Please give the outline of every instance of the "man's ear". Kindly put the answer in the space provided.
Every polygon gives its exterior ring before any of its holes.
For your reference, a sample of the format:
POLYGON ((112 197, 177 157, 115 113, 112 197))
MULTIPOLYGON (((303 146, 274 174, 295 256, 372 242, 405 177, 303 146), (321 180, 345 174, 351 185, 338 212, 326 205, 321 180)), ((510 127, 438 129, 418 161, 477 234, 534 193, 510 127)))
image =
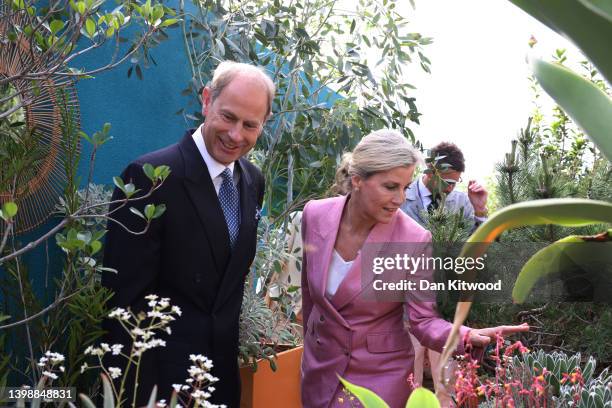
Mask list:
POLYGON ((202 115, 206 117, 211 104, 212 104, 212 98, 211 91, 210 87, 207 86, 203 88, 202 93, 202 115))

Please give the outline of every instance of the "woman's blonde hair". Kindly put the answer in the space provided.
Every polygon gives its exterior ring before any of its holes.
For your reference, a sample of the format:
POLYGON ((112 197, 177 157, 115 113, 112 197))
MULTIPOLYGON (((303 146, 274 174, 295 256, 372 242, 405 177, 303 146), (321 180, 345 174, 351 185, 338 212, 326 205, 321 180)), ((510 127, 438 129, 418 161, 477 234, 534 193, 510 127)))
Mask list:
POLYGON ((336 172, 335 182, 330 191, 336 194, 348 194, 352 189, 351 177, 357 175, 364 179, 376 173, 386 171, 398 167, 406 167, 417 164, 422 163, 421 155, 398 130, 382 129, 373 132, 362 138, 354 149, 352 153, 344 153, 340 164, 336 172))

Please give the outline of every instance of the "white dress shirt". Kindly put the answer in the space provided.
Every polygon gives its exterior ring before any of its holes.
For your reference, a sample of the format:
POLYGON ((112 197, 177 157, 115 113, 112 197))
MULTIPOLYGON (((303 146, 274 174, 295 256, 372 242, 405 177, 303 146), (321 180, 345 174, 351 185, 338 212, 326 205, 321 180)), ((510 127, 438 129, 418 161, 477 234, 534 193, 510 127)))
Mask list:
POLYGON ((218 196, 223 179, 221 174, 225 169, 226 167, 229 168, 232 174, 234 186, 237 186, 239 178, 239 172, 234 172, 235 163, 233 162, 226 166, 215 160, 209 153, 204 142, 203 131, 203 124, 191 135, 208 169, 209 174, 212 180, 215 190, 218 196))

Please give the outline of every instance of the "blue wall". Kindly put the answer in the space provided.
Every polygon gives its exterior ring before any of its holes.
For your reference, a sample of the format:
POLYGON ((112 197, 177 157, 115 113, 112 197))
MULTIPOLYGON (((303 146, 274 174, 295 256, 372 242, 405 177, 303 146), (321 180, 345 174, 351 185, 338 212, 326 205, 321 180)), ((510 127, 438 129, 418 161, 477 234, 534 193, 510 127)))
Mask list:
MULTIPOLYGON (((167 30, 170 38, 150 51, 159 65, 143 69, 143 80, 138 80, 134 72, 129 79, 126 73, 131 64, 127 62, 115 69, 98 75, 94 79, 82 80, 77 86, 81 112, 82 130, 89 135, 100 129, 105 122, 110 122, 112 126, 110 134, 115 138, 102 146, 97 153, 94 182, 102 184, 112 184, 112 177, 118 175, 128 163, 143 154, 179 141, 188 125, 182 115, 174 114, 182 108, 186 108, 189 98, 180 94, 187 86, 191 76, 179 28, 167 30)), ((79 172, 85 183, 87 175, 91 145, 83 140, 82 147, 82 157, 79 172)), ((88 55, 80 61, 85 67, 105 61, 95 52, 88 55)))

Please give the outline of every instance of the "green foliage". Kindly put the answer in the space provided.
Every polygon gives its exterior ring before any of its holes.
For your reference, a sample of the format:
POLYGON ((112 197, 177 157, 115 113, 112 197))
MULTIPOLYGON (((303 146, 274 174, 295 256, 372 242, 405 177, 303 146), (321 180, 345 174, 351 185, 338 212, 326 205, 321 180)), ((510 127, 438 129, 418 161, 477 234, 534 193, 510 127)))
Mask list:
MULTIPOLYGON (((429 61, 421 49, 432 40, 408 31, 407 20, 395 11, 396 1, 361 1, 353 3, 348 11, 339 1, 311 0, 290 4, 250 0, 238 4, 227 1, 197 1, 198 14, 185 23, 185 42, 188 47, 193 79, 185 93, 197 96, 200 87, 208 82, 210 74, 218 61, 226 59, 250 63, 265 67, 277 85, 278 91, 272 107, 273 115, 258 142, 266 184, 266 206, 270 214, 277 216, 289 208, 299 207, 304 200, 323 194, 332 183, 335 169, 343 151, 352 149, 360 138, 374 129, 392 127, 405 130, 414 142, 410 126, 418 121, 419 115, 411 91, 414 87, 401 78, 407 66, 414 59, 425 71, 429 70, 429 61)), ((186 117, 200 121, 202 117, 197 113, 186 117)))
MULTIPOLYGON (((100 285, 100 275, 105 269, 102 265, 102 239, 105 233, 105 223, 93 218, 84 218, 80 222, 76 222, 55 236, 56 243, 64 252, 66 258, 63 274, 55 280, 55 286, 61 289, 57 305, 39 320, 41 336, 36 343, 41 350, 47 350, 52 348, 66 356, 66 371, 59 381, 60 386, 76 386, 79 392, 91 392, 96 388, 95 375, 81 374, 79 368, 85 360, 83 349, 99 340, 104 333, 101 327, 102 321, 108 313, 106 305, 113 293, 100 285)), ((81 208, 89 206, 86 215, 101 214, 108 210, 108 202, 110 191, 101 186, 91 185, 86 189, 80 190, 75 193, 77 206, 81 208)))
MULTIPOLYGON (((93 228, 96 230, 106 230, 107 221, 104 217, 108 210, 108 206, 103 203, 111 202, 112 190, 109 186, 100 184, 93 184, 91 183, 85 188, 77 190, 78 201, 87 207, 87 210, 83 214, 90 216, 95 215, 100 217, 94 217, 83 219, 83 225, 93 228)), ((58 211, 65 210, 65 201, 60 197, 60 204, 58 207, 58 211)))
POLYGON ((543 88, 553 97, 574 120, 577 124, 584 129, 602 152, 608 159, 612 161, 612 141, 609 136, 612 129, 608 118, 612 116, 612 101, 608 95, 590 81, 561 66, 536 59, 534 63, 534 74, 543 88))
POLYGON ((50 327, 46 330, 51 336, 63 326, 66 335, 62 349, 66 358, 66 372, 57 384, 61 386, 75 386, 78 390, 91 392, 96 387, 95 376, 81 373, 80 368, 87 359, 82 350, 95 343, 103 336, 102 322, 109 312, 106 305, 113 294, 108 290, 97 283, 88 288, 84 289, 70 299, 66 304, 66 309, 63 314, 68 320, 55 323, 48 321, 50 327))
POLYGON ((425 388, 419 387, 413 391, 408 400, 406 404, 406 408, 440 408, 440 404, 435 395, 429 390, 425 388))
MULTIPOLYGON (((23 70, 10 78, 12 82, 19 85, 16 90, 22 106, 27 102, 25 95, 39 87, 41 82, 51 77, 73 79, 91 78, 92 74, 114 68, 129 58, 140 69, 140 59, 147 65, 152 61, 149 51, 167 36, 164 29, 177 23, 176 12, 160 2, 120 1, 110 7, 110 3, 105 0, 96 1, 88 0, 63 0, 49 4, 41 1, 25 2, 17 0, 3 5, 0 15, 1 20, 10 24, 2 34, 6 47, 16 47, 27 43, 36 57, 23 70), (106 43, 115 48, 114 56, 107 62, 93 68, 79 69, 70 66, 71 61, 79 55, 93 51, 106 43), (122 47, 119 43, 129 41, 128 47, 122 47), (130 36, 123 36, 127 30, 132 30, 130 36), (45 26, 38 23, 45 20, 45 26)), ((6 112, 2 106, 2 114, 6 112)))
MULTIPOLYGON (((605 44, 600 40, 612 34, 612 26, 608 6, 601 6, 600 2, 592 2, 584 0, 564 0, 557 2, 542 0, 531 2, 520 0, 510 0, 554 30, 566 36, 580 48, 608 82, 612 82, 612 60, 605 44)), ((606 119, 612 109, 612 102, 605 88, 605 81, 593 81, 593 74, 589 81, 562 67, 544 62, 540 60, 534 60, 534 73, 540 84, 574 120, 579 125, 583 128, 608 159, 612 161, 612 147, 609 136, 611 128, 606 119)), ((565 61, 561 59, 557 63, 561 64, 565 61)))
MULTIPOLYGON (((0 330, 10 328, 11 347, 14 352, 10 367, 3 363, 0 372, 0 378, 19 375, 19 381, 34 383, 41 376, 40 368, 32 363, 37 350, 55 349, 66 356, 68 368, 59 383, 64 386, 75 386, 79 391, 90 392, 96 388, 92 375, 81 375, 79 368, 84 359, 83 348, 97 341, 103 334, 101 323, 107 312, 105 306, 112 293, 100 286, 100 273, 111 270, 102 266, 101 257, 106 221, 109 217, 108 207, 111 196, 110 191, 101 186, 90 185, 84 190, 77 190, 76 168, 80 159, 78 142, 83 133, 79 134, 72 120, 66 120, 62 143, 67 155, 64 165, 68 180, 56 211, 63 216, 59 223, 48 231, 34 243, 22 248, 15 239, 7 240, 10 230, 6 228, 0 251, 4 261, 3 266, 7 274, 3 276, 2 289, 6 306, 2 309, 10 312, 11 318, 0 323, 0 330), (34 291, 28 271, 18 255, 55 236, 55 243, 63 250, 63 269, 59 276, 49 276, 49 271, 45 272, 45 295, 41 296, 34 291)), ((142 194, 148 195, 162 183, 169 173, 167 165, 149 169, 152 183, 151 191, 142 194)), ((147 226, 154 219, 162 215, 165 207, 160 204, 144 209, 147 226)), ((91 139, 95 149, 109 139, 108 134, 110 127, 107 123, 101 132, 96 132, 91 139)), ((2 208, 3 215, 15 216, 15 204, 7 201, 2 208)), ((120 205, 126 205, 130 202, 126 199, 121 201, 120 205)), ((23 139, 19 139, 15 145, 19 145, 23 139)))
POLYGON ((2 208, 0 210, 0 218, 7 222, 13 218, 17 213, 18 207, 15 203, 11 201, 8 201, 2 204, 2 208))
MULTIPOLYGON (((377 395, 369 389, 351 383, 341 377, 339 377, 342 384, 348 392, 356 397, 364 408, 388 408, 389 406, 377 395)), ((432 392, 425 388, 419 387, 412 392, 406 404, 406 408, 440 408, 440 404, 436 397, 432 392)))
POLYGON ((254 273, 250 274, 245 286, 239 325, 239 357, 241 364, 257 369, 258 359, 263 359, 268 361, 272 369, 276 370, 275 356, 280 347, 294 347, 300 344, 302 340, 296 320, 296 309, 298 293, 277 282, 270 286, 270 281, 276 281, 284 266, 289 262, 296 262, 297 258, 287 250, 287 230, 285 226, 271 224, 269 217, 262 217, 259 222, 258 231, 258 247, 252 267, 254 273))
MULTIPOLYGON (((459 256, 476 258, 483 255, 490 244, 504 231, 508 229, 529 225, 555 224, 571 226, 579 226, 588 224, 612 222, 612 204, 604 202, 597 202, 592 200, 574 199, 550 199, 530 201, 511 205, 497 212, 475 231, 465 244, 459 256)), ((454 350, 459 340, 458 335, 459 328, 467 318, 472 302, 461 302, 457 306, 453 327, 446 344, 446 349, 441 361, 447 361, 450 356, 449 350, 454 350)))
MULTIPOLYGON (((599 152, 595 146, 586 139, 584 134, 571 120, 559 106, 552 108, 552 122, 547 122, 547 117, 540 107, 536 108, 525 129, 521 129, 518 139, 513 141, 511 151, 506 155, 505 160, 497 165, 498 197, 502 206, 524 201, 550 198, 579 197, 608 201, 612 200, 612 190, 609 184, 611 172, 610 164, 599 152)), ((518 242, 533 241, 554 242, 569 234, 591 235, 601 231, 602 226, 594 226, 579 228, 565 228, 552 225, 542 227, 530 227, 512 230, 503 235, 502 240, 518 242)), ((581 64, 585 71, 585 77, 605 92, 610 92, 605 84, 589 63, 585 61, 581 64)), ((556 62, 563 63, 567 61, 564 50, 557 50, 555 58, 556 62)), ((539 96, 539 87, 533 83, 536 101, 539 96)))
POLYGON ((592 200, 566 198, 568 199, 558 199, 536 200, 518 203, 504 208, 494 214, 470 237, 466 246, 462 252, 467 255, 469 250, 475 253, 481 253, 486 250, 486 246, 479 243, 490 243, 505 230, 530 225, 538 225, 553 224, 568 226, 582 226, 595 223, 612 223, 612 204, 607 202, 592 200))
MULTIPOLYGON (((609 231, 598 236, 592 237, 571 235, 561 239, 537 252, 526 262, 519 273, 513 289, 513 299, 518 303, 523 303, 537 281, 547 276, 555 274, 574 274, 578 268, 586 274, 591 282, 598 282, 595 286, 603 288, 604 292, 608 286, 608 276, 611 272, 607 266, 612 264, 611 232, 609 231)), ((596 300, 603 301, 597 290, 596 300)), ((597 288, 580 288, 588 290, 597 288)))
POLYGON ((612 364, 612 350, 607 346, 609 337, 612 333, 612 311, 608 303, 566 302, 562 304, 549 302, 550 303, 500 304, 493 308, 489 304, 475 303, 465 324, 470 327, 489 327, 512 322, 516 324, 527 321, 532 327, 532 331, 521 334, 521 341, 530 347, 550 351, 563 351, 567 353, 578 353, 596 358, 604 367, 612 364))
MULTIPOLYGON (((4 222, 0 223, 0 231, 4 231, 5 222, 16 217, 20 199, 30 193, 30 185, 24 185, 18 182, 20 180, 33 178, 35 169, 45 158, 45 149, 40 140, 40 133, 33 129, 27 129, 22 122, 11 122, 10 117, 0 119, 0 154, 0 190, 5 196, 0 215, 4 222)), ((6 95, 0 92, 0 99, 6 95)))
MULTIPOLYGON (((568 0, 555 1, 549 0, 528 1, 524 0, 510 0, 514 3, 553 29, 565 35, 578 45, 608 81, 612 80, 612 58, 604 39, 612 35, 612 20, 606 7, 602 8, 599 2, 568 0)), ((612 128, 611 123, 604 118, 592 117, 590 112, 585 112, 584 108, 588 106, 593 110, 600 113, 610 111, 610 98, 594 84, 561 68, 541 62, 535 62, 536 66, 535 74, 541 84, 573 118, 579 124, 588 132, 591 138, 609 160, 612 154, 609 138, 612 128), (568 86, 578 98, 568 97, 567 92, 568 86)), ((511 205, 480 227, 469 240, 474 242, 479 241, 490 242, 503 231, 531 223, 540 225, 545 224, 582 225, 580 218, 588 219, 588 210, 593 211, 593 216, 588 223, 612 223, 612 206, 602 201, 595 203, 566 199, 564 203, 552 199, 511 205), (555 214, 544 214, 541 210, 547 207, 555 214), (574 207, 575 213, 571 214, 564 210, 574 207), (511 216, 517 216, 521 220, 513 220, 511 216)), ((458 335, 460 327, 467 317, 472 302, 465 302, 458 305, 451 332, 445 345, 446 349, 441 358, 442 365, 448 360, 458 341, 458 335)), ((486 245, 480 248, 468 242, 462 251, 462 255, 482 253, 486 250, 486 245)), ((506 164, 514 164, 514 158, 507 156, 506 164)), ((550 186, 546 177, 542 180, 545 188, 550 186)), ((544 159, 543 167, 546 171, 547 164, 544 159)))
MULTIPOLYGON (((527 371, 533 375, 537 375, 542 372, 545 367, 549 374, 546 378, 547 382, 553 387, 553 394, 558 395, 564 376, 579 369, 583 380, 587 383, 592 380, 595 371, 596 361, 593 357, 589 357, 583 367, 581 356, 579 353, 569 357, 564 353, 560 352, 545 353, 542 349, 536 352, 526 353, 512 357, 511 367, 523 371, 527 371)), ((602 374, 605 376, 607 371, 602 374)))
POLYGON ((584 52, 597 68, 609 81, 612 77, 612 57, 604 39, 612 37, 612 27, 609 10, 609 6, 600 7, 605 2, 584 0, 539 0, 535 1, 525 0, 509 0, 550 28, 564 36, 573 42, 584 52))
MULTIPOLYGON (((20 259, 3 264, 4 273, 0 278, 0 297, 3 301, 2 312, 11 316, 0 323, 0 327, 10 324, 12 321, 24 319, 42 309, 41 302, 33 288, 29 270, 20 259)), ((0 364, 0 378, 8 378, 12 381, 17 374, 20 381, 26 381, 30 380, 32 384, 36 384, 36 375, 33 371, 35 366, 30 362, 34 360, 33 350, 28 347, 28 338, 36 340, 40 338, 40 322, 35 321, 26 326, 13 327, 8 330, 4 328, 0 329, 0 334, 3 338, 2 351, 5 356, 1 359, 4 364, 0 364), (15 366, 19 369, 19 373, 15 373, 15 366)))
MULTIPOLYGON (((521 383, 523 388, 528 389, 534 382, 535 377, 541 376, 547 385, 546 392, 550 397, 549 403, 557 407, 599 407, 603 408, 612 405, 612 392, 609 387, 612 382, 612 375, 608 374, 608 369, 603 370, 599 375, 595 375, 596 369, 596 360, 590 356, 585 362, 579 353, 571 356, 561 352, 546 353, 539 349, 539 351, 526 353, 512 357, 506 368, 510 378, 515 381, 521 383)), ((492 400, 480 405, 485 408, 494 406, 492 400)))
MULTIPOLYGON (((569 196, 612 202, 611 165, 558 105, 549 113, 536 105, 535 111, 512 144, 511 150, 497 167, 497 183, 498 199, 502 207, 515 203, 546 198, 557 198, 569 196)), ((538 329, 523 336, 523 343, 551 350, 562 350, 579 351, 587 355, 594 355, 606 364, 612 363, 612 354, 601 344, 612 329, 609 307, 604 304, 576 303, 570 304, 541 303, 520 305, 501 305, 493 310, 482 305, 475 304, 468 325, 493 326, 513 321, 528 321, 538 329)), ((583 236, 594 236, 609 227, 605 225, 596 224, 582 227, 572 228, 556 225, 530 226, 508 230, 501 235, 501 241, 507 243, 542 242, 561 242, 569 235, 581 240, 583 236)), ((536 279, 547 272, 559 273, 562 265, 572 267, 575 263, 566 259, 539 256, 524 266, 538 273, 523 272, 516 285, 521 287, 525 275, 536 279), (544 263, 533 268, 528 265, 538 261, 539 257, 544 263)), ((588 60, 581 63, 584 76, 605 92, 609 93, 607 86, 588 60)), ((566 243, 542 249, 543 253, 558 250, 561 255, 566 249, 579 250, 589 249, 584 255, 591 263, 595 242, 570 248, 566 243)), ((557 50, 554 57, 557 63, 568 63, 565 50, 557 50)), ((535 80, 532 85, 536 103, 541 91, 535 80)), ((593 255, 606 256, 606 243, 602 243, 601 251, 593 255)), ((572 277, 572 272, 568 270, 564 277, 572 277)), ((590 290, 576 287, 575 291, 590 290)))
POLYGON ((443 173, 449 170, 450 166, 448 163, 439 163, 444 156, 434 157, 431 155, 425 159, 427 166, 423 173, 431 175, 430 187, 434 195, 441 197, 439 205, 431 214, 424 210, 421 215, 425 222, 426 229, 430 231, 432 235, 432 242, 439 245, 444 244, 448 246, 465 241, 469 237, 473 226, 471 220, 466 220, 463 214, 463 207, 457 211, 450 211, 446 206, 446 200, 447 194, 445 191, 449 185, 444 179, 443 173))
POLYGON ((473 223, 466 219, 463 214, 463 209, 456 212, 450 212, 442 204, 430 214, 425 215, 425 228, 432 233, 432 241, 434 244, 439 243, 445 243, 452 244, 465 241, 469 236, 472 229, 473 223))
MULTIPOLYGON (((7 349, 6 340, 6 333, 0 333, 0 352, 1 350, 0 357, 0 388, 7 386, 7 381, 9 372, 10 354, 7 349)), ((9 316, 4 316, 0 315, 0 323, 5 319, 2 319, 9 316)))
POLYGON ((275 370, 276 366, 275 360, 276 354, 275 346, 273 338, 279 322, 278 316, 273 313, 266 303, 264 298, 254 293, 253 288, 247 283, 244 293, 240 319, 239 322, 239 350, 238 357, 242 365, 249 365, 255 372, 258 363, 257 360, 264 359, 268 361, 272 369, 275 370))
POLYGON ((484 401, 477 405, 482 408, 490 408, 509 405, 520 407, 536 407, 550 406, 567 408, 576 406, 585 407, 609 407, 612 403, 612 392, 608 389, 612 381, 612 377, 605 368, 599 375, 595 375, 596 363, 595 358, 582 359, 579 353, 569 357, 564 353, 530 352, 518 342, 504 348, 500 337, 494 353, 495 369, 495 376, 481 379, 475 376, 474 365, 464 364, 460 367, 461 374, 460 378, 470 377, 470 383, 462 382, 462 394, 478 400, 477 394, 483 396, 484 401), (590 394, 584 390, 593 390, 590 394), (520 354, 515 353, 519 350, 520 354))
POLYGON ((365 408, 389 408, 389 406, 377 395, 375 393, 364 387, 353 384, 346 380, 339 376, 339 378, 342 384, 346 389, 358 399, 365 408))
MULTIPOLYGON (((436 191, 436 193, 442 197, 439 206, 430 213, 426 210, 422 211, 421 216, 425 223, 425 228, 431 232, 433 247, 435 252, 432 256, 443 258, 448 256, 455 257, 459 254, 456 251, 458 244, 465 242, 470 235, 473 228, 473 222, 465 218, 463 212, 463 207, 457 211, 450 211, 446 206, 446 198, 447 194, 444 191, 448 185, 443 179, 441 172, 448 169, 448 164, 444 163, 438 164, 441 157, 429 157, 425 160, 429 167, 424 172, 432 175, 432 185, 436 191)), ((444 291, 440 291, 437 295, 436 300, 438 311, 443 318, 451 320, 455 310, 456 302, 451 300, 448 292, 444 291)), ((447 277, 443 271, 436 271, 435 281, 440 282, 446 281, 447 277)))
POLYGON ((577 404, 575 401, 575 386, 569 384, 561 386, 559 398, 555 400, 556 406, 562 407, 585 408, 596 407, 607 408, 612 406, 612 389, 609 387, 612 382, 612 377, 605 369, 599 376, 588 381, 582 389, 579 395, 580 398, 577 404))

